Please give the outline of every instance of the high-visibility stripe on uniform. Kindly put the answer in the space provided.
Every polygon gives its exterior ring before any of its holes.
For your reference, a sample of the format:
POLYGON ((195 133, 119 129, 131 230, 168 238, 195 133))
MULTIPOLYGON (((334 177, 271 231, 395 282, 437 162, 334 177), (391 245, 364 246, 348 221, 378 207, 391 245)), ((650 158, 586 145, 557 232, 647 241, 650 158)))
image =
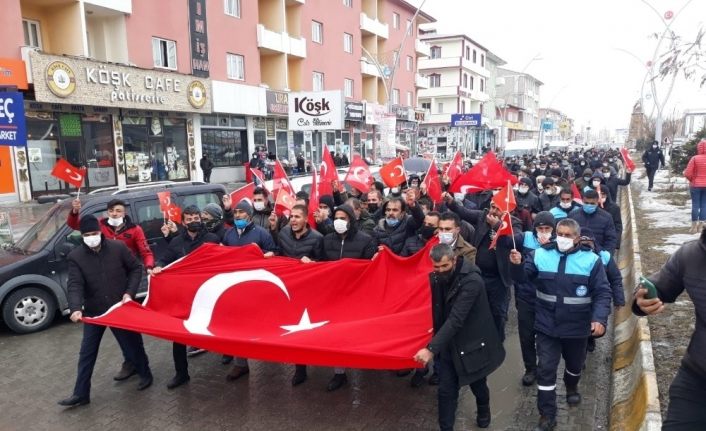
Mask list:
POLYGON ((552 391, 556 389, 556 385, 548 386, 543 386, 539 385, 537 386, 538 390, 545 391, 552 391))
POLYGON ((591 297, 564 297, 563 299, 563 303, 571 305, 585 304, 589 304, 593 302, 591 297))
POLYGON ((565 372, 570 375, 576 377, 580 377, 581 375, 581 373, 575 374, 571 372, 567 369, 565 369, 565 372))
POLYGON ((536 290, 536 297, 545 301, 550 302, 557 302, 557 296, 553 295, 546 294, 538 290, 536 290))

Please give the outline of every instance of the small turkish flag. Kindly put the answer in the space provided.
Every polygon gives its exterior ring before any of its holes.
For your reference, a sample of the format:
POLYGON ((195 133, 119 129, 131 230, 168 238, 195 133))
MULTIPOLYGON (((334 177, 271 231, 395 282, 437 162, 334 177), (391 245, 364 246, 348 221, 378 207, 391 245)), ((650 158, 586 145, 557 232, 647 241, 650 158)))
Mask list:
POLYGON ((279 160, 276 160, 275 163, 273 181, 273 186, 271 192, 277 195, 280 189, 284 189, 288 194, 294 195, 294 191, 284 169, 281 164, 279 160))
POLYGON ((314 213, 318 208, 319 204, 319 199, 320 195, 319 186, 316 169, 312 169, 312 181, 309 198, 308 209, 308 219, 309 227, 316 230, 316 223, 314 213))
POLYGON ((255 187, 254 183, 250 183, 234 191, 230 194, 232 205, 235 206, 243 200, 248 200, 248 202, 252 204, 253 195, 255 187))
POLYGON ((492 198, 492 202, 499 208, 504 212, 512 212, 516 207, 516 201, 514 192, 508 180, 507 186, 502 189, 492 198))
POLYGON ((463 173, 462 168, 463 170, 463 161, 461 152, 457 151, 448 167, 446 171, 446 175, 448 176, 450 183, 452 183, 463 173))
POLYGON ((512 224, 512 220, 509 212, 505 212, 501 218, 501 227, 497 231, 494 236, 492 240, 489 249, 495 249, 496 247, 497 241, 500 236, 512 236, 513 234, 512 224))
POLYGON ((78 168, 72 165, 64 159, 58 159, 56 164, 52 170, 51 175, 78 188, 82 186, 86 173, 86 168, 78 168))
POLYGON ((625 167, 628 172, 633 172, 635 168, 635 164, 634 162, 629 155, 628 150, 624 147, 620 149, 620 153, 625 163, 625 167))
POLYGON ((350 165, 349 170, 344 181, 351 186, 357 189, 363 193, 367 193, 369 190, 373 179, 368 166, 361 157, 355 157, 350 165))
POLYGON ((573 198, 574 201, 582 205, 583 203, 582 196, 576 184, 572 182, 571 187, 573 198))
POLYGON ((319 183, 319 193, 322 195, 333 195, 333 188, 331 183, 338 180, 338 176, 335 164, 326 145, 322 143, 322 161, 320 166, 319 183))
POLYGON ((171 205, 171 195, 170 191, 162 191, 164 192, 159 192, 157 193, 160 204, 160 210, 163 212, 167 212, 171 205))
POLYGON ((169 207, 166 212, 169 220, 175 223, 181 223, 181 218, 182 212, 180 208, 176 205, 172 203, 169 207))
POLYGON ((295 197, 291 195, 282 189, 281 188, 277 195, 275 205, 275 213, 279 216, 285 215, 288 218, 294 205, 295 197))
POLYGON ((425 185, 427 196, 432 199, 433 203, 438 203, 442 201, 442 191, 441 180, 439 176, 437 168, 434 160, 432 160, 427 173, 424 179, 423 184, 425 185))
POLYGON ((400 185, 406 181, 406 174, 404 169, 403 162, 401 158, 397 158, 382 167, 379 172, 382 179, 385 184, 389 187, 394 187, 400 185))

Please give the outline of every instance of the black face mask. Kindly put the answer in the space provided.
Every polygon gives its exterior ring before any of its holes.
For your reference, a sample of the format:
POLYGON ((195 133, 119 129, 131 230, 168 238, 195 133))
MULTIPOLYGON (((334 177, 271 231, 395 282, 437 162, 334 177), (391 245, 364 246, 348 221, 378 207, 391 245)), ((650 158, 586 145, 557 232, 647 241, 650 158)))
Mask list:
POLYGON ((192 233, 201 231, 203 228, 203 223, 199 221, 197 223, 196 221, 187 224, 187 230, 192 233))
POLYGON ((204 225, 206 229, 210 232, 212 232, 217 228, 220 223, 220 220, 217 220, 213 219, 215 220, 210 220, 205 222, 204 225))
POLYGON ((375 203, 368 203, 368 212, 371 213, 371 214, 376 212, 379 208, 379 204, 375 203))
POLYGON ((423 239, 427 240, 431 239, 434 235, 437 228, 433 226, 422 226, 420 229, 420 234, 423 239))

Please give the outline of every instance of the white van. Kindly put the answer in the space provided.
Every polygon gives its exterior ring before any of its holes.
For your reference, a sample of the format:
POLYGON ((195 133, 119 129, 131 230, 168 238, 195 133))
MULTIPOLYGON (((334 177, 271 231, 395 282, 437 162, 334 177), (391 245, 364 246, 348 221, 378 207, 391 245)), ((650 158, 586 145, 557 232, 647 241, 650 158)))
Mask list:
POLYGON ((569 142, 564 140, 556 140, 554 141, 548 142, 548 151, 551 152, 555 152, 568 151, 569 149, 569 142))
POLYGON ((503 157, 511 157, 527 155, 537 155, 537 141, 530 139, 525 140, 519 140, 507 142, 503 150, 503 157))

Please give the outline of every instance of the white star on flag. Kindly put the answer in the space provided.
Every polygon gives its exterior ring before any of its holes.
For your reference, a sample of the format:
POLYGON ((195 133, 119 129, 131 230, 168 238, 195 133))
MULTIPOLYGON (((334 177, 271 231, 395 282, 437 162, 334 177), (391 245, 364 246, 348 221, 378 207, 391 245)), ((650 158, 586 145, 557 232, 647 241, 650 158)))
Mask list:
POLYGON ((306 307, 298 324, 294 325, 284 325, 279 327, 289 332, 281 335, 287 335, 298 332, 303 331, 315 329, 325 325, 330 322, 327 321, 312 323, 309 317, 308 311, 306 307))

